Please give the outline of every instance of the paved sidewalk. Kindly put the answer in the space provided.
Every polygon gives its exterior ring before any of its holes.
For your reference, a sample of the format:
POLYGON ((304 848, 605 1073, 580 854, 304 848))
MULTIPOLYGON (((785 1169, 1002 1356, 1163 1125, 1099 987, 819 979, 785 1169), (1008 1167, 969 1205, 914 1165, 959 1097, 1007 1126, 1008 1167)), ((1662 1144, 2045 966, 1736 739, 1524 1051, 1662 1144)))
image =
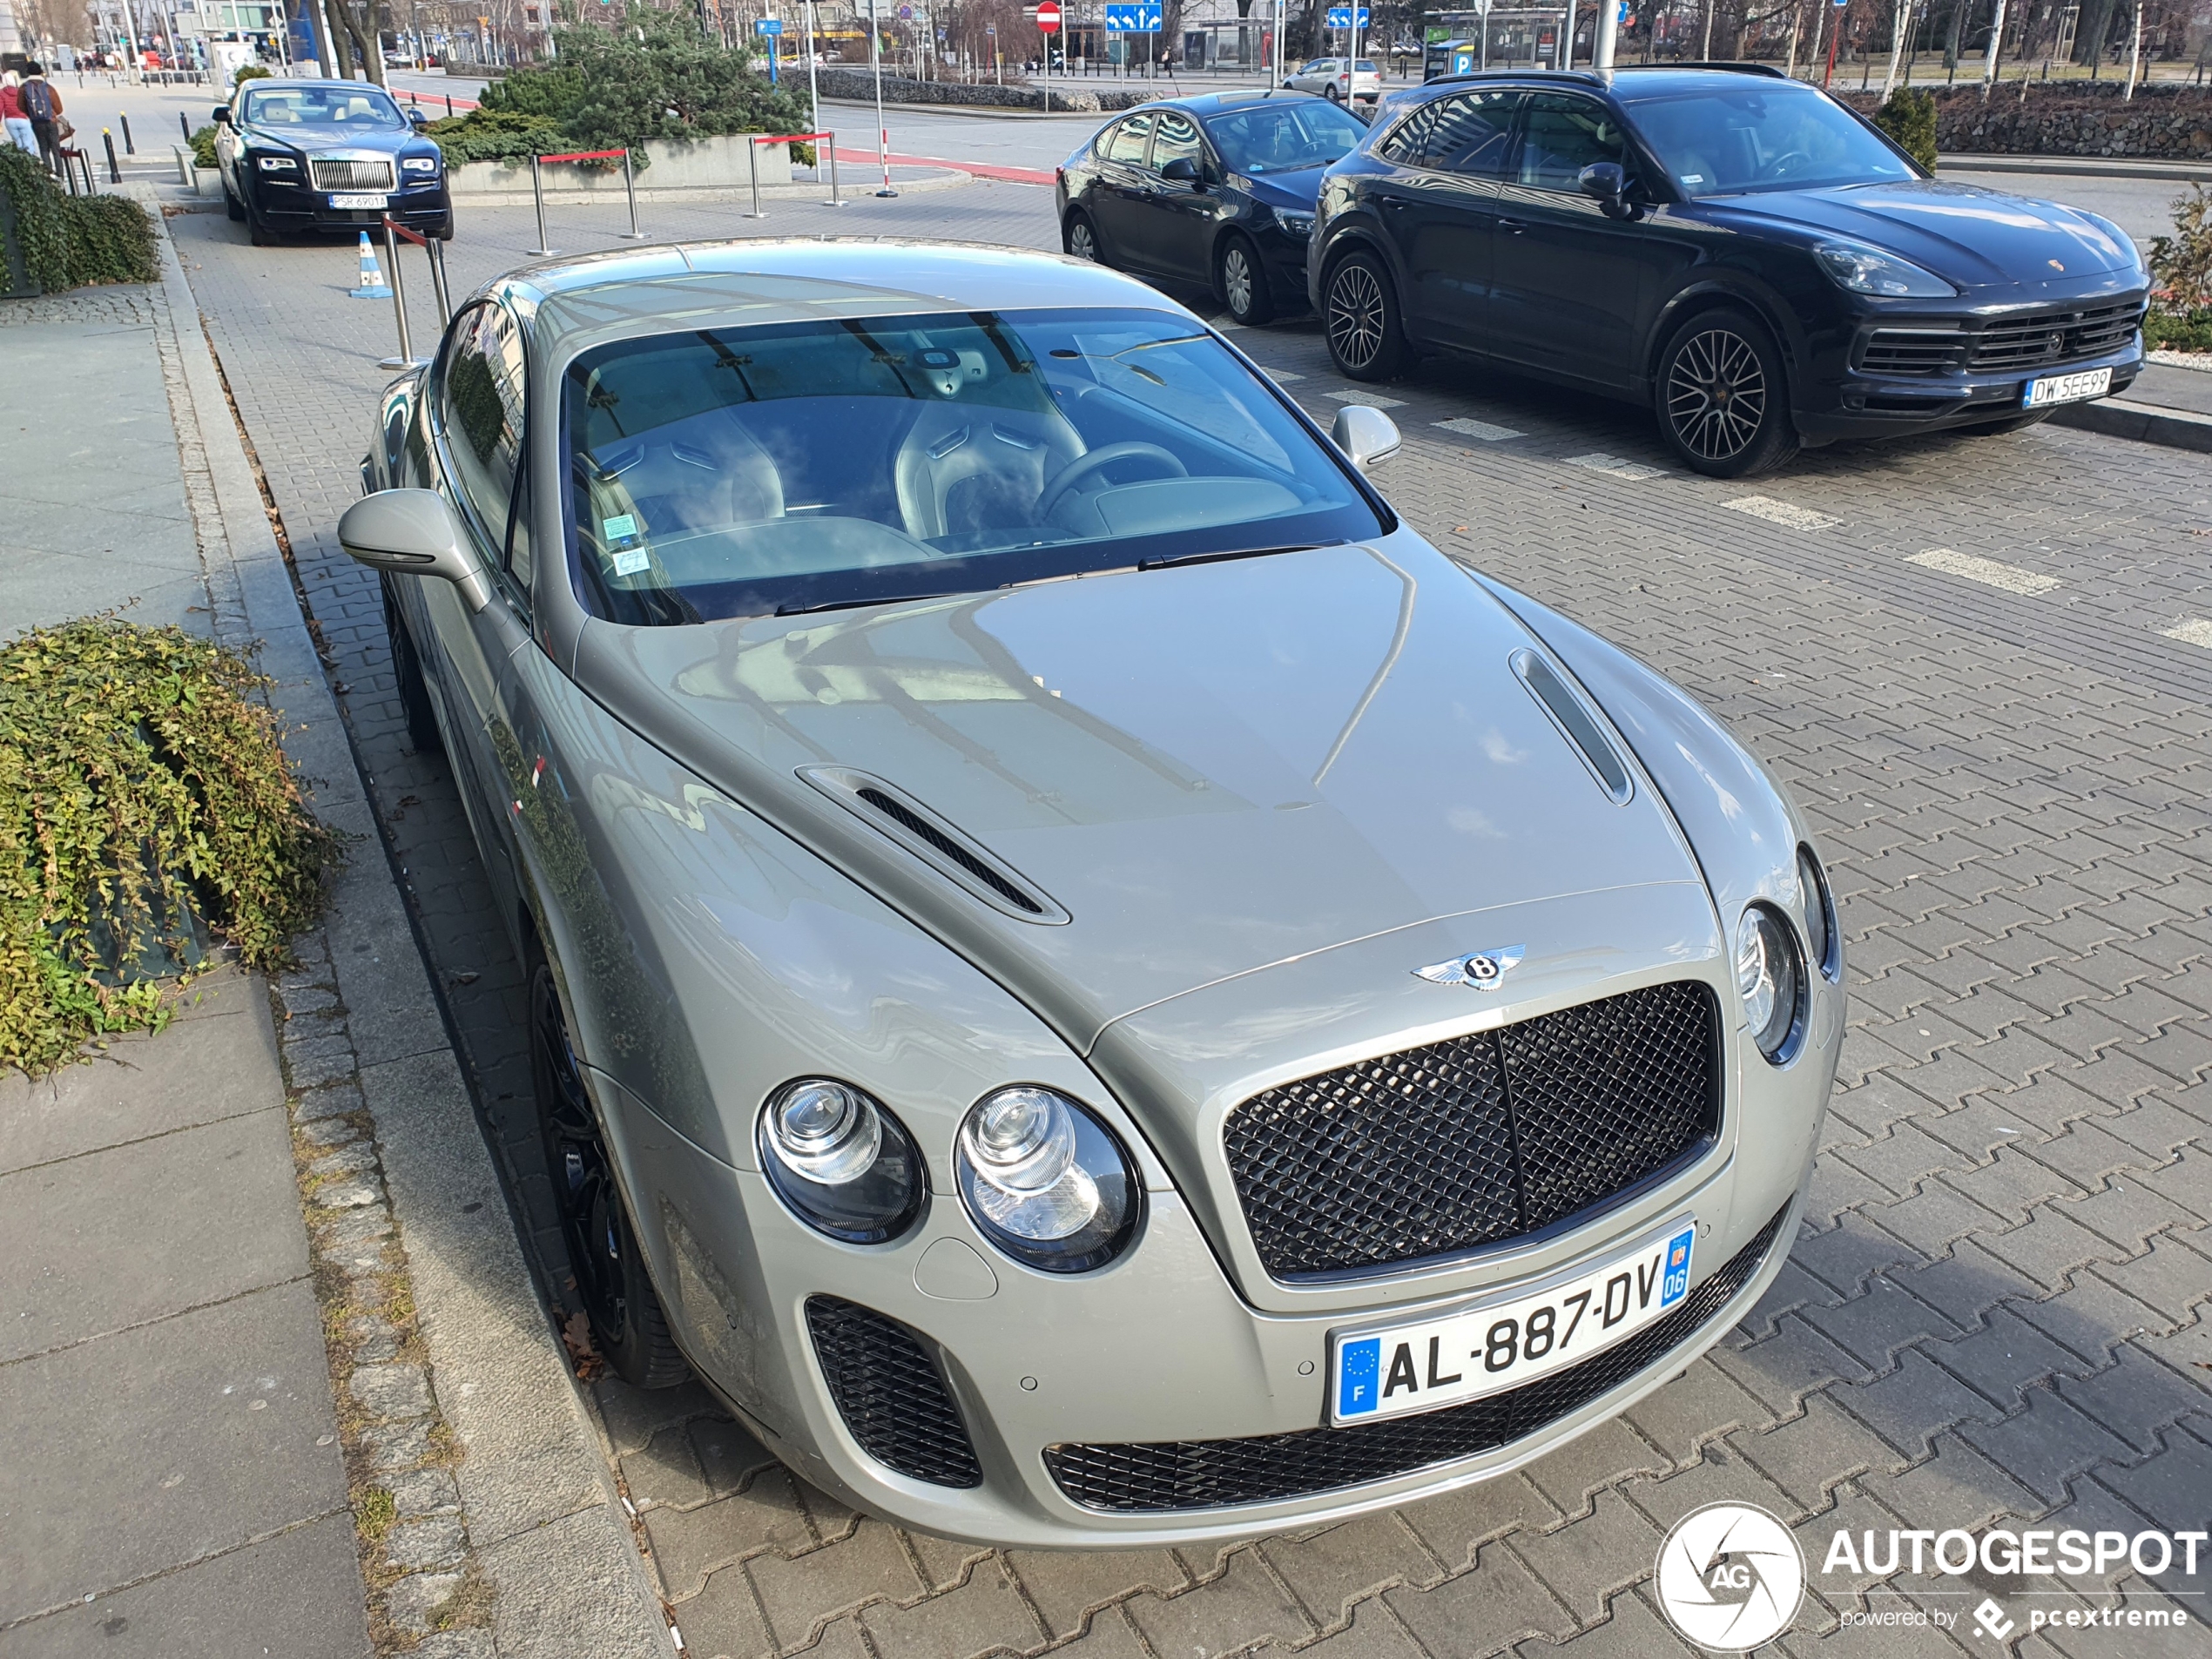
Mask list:
MULTIPOLYGON (((43 1080, 0 1077, 0 1656, 250 1654, 352 1659, 369 1650, 365 1605, 267 989, 260 976, 227 969, 201 979, 168 1032, 118 1041, 102 1059, 43 1080)), ((165 345, 165 311, 158 288, 98 290, 0 306, 0 347, 13 382, 59 388, 35 407, 17 403, 0 428, 0 626, 7 633, 99 610, 210 632, 214 614, 169 401, 180 368, 165 345)))

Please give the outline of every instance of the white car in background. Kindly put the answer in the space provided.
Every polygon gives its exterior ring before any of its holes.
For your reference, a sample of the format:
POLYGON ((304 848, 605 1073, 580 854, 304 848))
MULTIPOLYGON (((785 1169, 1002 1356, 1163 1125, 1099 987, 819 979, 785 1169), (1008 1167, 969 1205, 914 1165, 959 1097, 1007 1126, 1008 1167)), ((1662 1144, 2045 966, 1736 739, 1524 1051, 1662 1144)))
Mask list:
POLYGON ((1366 58, 1325 57, 1311 60, 1282 81, 1285 89, 1318 94, 1340 103, 1366 105, 1371 112, 1381 97, 1381 78, 1375 61, 1366 58))

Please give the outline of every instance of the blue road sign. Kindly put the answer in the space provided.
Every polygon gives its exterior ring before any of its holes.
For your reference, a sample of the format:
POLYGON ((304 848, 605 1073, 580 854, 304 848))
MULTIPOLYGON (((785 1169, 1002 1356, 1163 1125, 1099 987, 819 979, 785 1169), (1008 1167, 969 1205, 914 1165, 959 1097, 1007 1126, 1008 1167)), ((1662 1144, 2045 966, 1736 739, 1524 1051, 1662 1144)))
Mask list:
POLYGON ((1163 7, 1158 3, 1109 3, 1105 6, 1105 29, 1108 33, 1158 33, 1162 26, 1163 7))
MULTIPOLYGON (((1331 7, 1325 12, 1325 27, 1334 30, 1344 30, 1353 27, 1353 15, 1351 7, 1331 7)), ((1369 24, 1370 9, 1364 6, 1358 10, 1358 26, 1365 30, 1369 24)))
POLYGON ((783 19, 771 17, 756 20, 754 25, 756 33, 764 36, 779 36, 784 30, 783 19))

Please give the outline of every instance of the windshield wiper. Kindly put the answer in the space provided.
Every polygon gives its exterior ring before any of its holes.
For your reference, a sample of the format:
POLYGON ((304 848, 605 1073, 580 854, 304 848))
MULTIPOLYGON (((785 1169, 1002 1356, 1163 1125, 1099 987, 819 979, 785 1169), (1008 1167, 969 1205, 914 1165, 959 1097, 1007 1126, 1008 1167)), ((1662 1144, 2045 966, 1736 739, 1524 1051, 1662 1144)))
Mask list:
POLYGON ((958 597, 957 590, 844 598, 809 602, 788 602, 779 606, 773 614, 779 617, 846 609, 920 602, 958 597))
POLYGON ((1316 543, 1267 547, 1169 556, 1140 562, 1136 568, 1141 571, 1265 556, 1312 550, 1320 548, 1345 545, 1345 542, 1340 539, 1316 543))

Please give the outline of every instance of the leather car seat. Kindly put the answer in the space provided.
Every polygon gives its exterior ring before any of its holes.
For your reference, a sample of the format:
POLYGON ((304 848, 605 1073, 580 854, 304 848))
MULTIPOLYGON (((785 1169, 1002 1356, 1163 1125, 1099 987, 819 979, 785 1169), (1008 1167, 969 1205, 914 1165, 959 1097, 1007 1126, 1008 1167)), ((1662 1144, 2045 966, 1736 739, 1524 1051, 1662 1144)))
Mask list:
POLYGON ((1030 526, 1045 483, 1087 451, 1080 435, 1055 410, 1031 411, 949 401, 924 404, 901 443, 894 462, 894 482, 900 511, 907 534, 922 542, 962 533, 1030 526))

